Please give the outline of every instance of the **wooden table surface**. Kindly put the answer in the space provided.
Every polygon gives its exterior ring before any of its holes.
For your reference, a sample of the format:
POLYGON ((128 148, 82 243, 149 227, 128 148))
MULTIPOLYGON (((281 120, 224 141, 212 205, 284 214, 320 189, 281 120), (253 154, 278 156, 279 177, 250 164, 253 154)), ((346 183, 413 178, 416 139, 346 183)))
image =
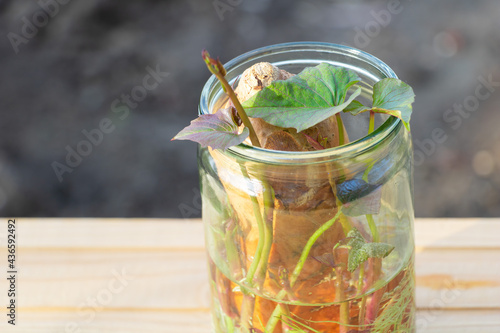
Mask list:
MULTIPOLYGON (((16 326, 8 325, 6 313, 8 287, 6 278, 0 279, 0 332, 68 333, 73 332, 130 332, 205 333, 212 332, 209 308, 209 293, 201 220, 148 219, 31 219, 17 218, 17 308, 16 326)), ((463 332, 486 333, 500 333, 500 219, 416 219, 417 317, 418 332, 455 333, 463 332)), ((0 227, 0 270, 7 274, 7 258, 6 241, 7 219, 0 227)))

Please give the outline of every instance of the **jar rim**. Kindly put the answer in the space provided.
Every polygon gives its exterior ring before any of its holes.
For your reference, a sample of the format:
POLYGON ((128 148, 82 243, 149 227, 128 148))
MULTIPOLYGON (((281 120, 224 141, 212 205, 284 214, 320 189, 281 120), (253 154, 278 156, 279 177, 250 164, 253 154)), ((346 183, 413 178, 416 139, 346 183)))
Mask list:
MULTIPOLYGON (((275 164, 292 164, 311 163, 315 161, 336 160, 354 157, 373 149, 386 140, 390 140, 403 126, 401 119, 391 116, 382 124, 371 133, 356 140, 341 146, 315 151, 286 151, 272 150, 248 145, 244 143, 228 148, 225 152, 259 162, 275 164)), ((344 56, 358 59, 375 67, 387 78, 398 78, 394 71, 386 64, 376 57, 364 51, 349 46, 323 42, 291 42, 267 46, 252 50, 230 60, 224 66, 228 72, 240 65, 270 54, 276 55, 282 53, 306 51, 317 51, 338 53, 344 56)), ((213 87, 219 83, 217 79, 213 74, 207 81, 202 90, 199 109, 199 114, 209 114, 209 96, 213 87)))

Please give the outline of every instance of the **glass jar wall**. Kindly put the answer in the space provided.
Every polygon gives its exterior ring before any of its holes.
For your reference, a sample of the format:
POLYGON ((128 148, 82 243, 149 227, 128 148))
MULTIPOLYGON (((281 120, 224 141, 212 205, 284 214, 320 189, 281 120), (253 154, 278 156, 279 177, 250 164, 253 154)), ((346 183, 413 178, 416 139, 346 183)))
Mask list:
MULTIPOLYGON (((242 144, 224 151, 200 148, 198 156, 207 252, 208 256, 214 325, 217 332, 414 332, 414 258, 412 180, 412 151, 410 135, 398 119, 389 116, 372 134, 363 136, 367 128, 360 119, 349 124, 346 116, 346 127, 350 135, 359 139, 340 147, 308 152, 288 152, 267 150, 242 144)), ((361 51, 339 45, 320 43, 290 43, 267 47, 244 54, 226 64, 227 78, 234 81, 245 69, 258 62, 266 61, 292 73, 299 73, 303 68, 325 62, 354 70, 363 81, 358 84, 362 89, 364 98, 369 99, 372 85, 385 77, 396 77, 392 70, 379 60, 361 51)), ((225 101, 225 95, 213 76, 204 87, 200 105, 200 114, 213 112, 225 101)))

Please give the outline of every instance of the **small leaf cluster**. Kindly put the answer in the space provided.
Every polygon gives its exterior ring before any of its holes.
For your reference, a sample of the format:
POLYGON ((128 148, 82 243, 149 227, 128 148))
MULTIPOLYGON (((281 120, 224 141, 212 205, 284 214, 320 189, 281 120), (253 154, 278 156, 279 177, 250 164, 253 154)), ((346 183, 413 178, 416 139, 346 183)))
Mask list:
POLYGON ((355 227, 348 233, 347 237, 349 240, 347 245, 350 249, 348 259, 348 266, 347 268, 349 272, 353 272, 363 263, 369 258, 385 258, 393 251, 394 247, 388 244, 375 242, 367 243, 359 231, 355 227))

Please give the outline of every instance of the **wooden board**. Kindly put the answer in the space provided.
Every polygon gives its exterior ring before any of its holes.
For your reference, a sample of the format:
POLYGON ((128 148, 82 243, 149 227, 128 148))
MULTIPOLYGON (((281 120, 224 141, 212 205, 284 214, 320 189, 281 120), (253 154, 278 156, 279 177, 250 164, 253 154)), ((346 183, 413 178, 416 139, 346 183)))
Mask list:
MULTIPOLYGON (((7 284, 5 279, 0 279, 1 309, 0 332, 131 332, 206 333, 211 332, 208 285, 205 254, 203 247, 203 227, 199 220, 91 219, 20 219, 18 221, 18 324, 15 328, 6 324, 7 284)), ((500 332, 500 219, 418 219, 416 223, 416 242, 417 246, 416 265, 417 278, 418 332, 500 332)), ((5 272, 7 261, 5 241, 6 222, 0 224, 0 271, 5 272)))

